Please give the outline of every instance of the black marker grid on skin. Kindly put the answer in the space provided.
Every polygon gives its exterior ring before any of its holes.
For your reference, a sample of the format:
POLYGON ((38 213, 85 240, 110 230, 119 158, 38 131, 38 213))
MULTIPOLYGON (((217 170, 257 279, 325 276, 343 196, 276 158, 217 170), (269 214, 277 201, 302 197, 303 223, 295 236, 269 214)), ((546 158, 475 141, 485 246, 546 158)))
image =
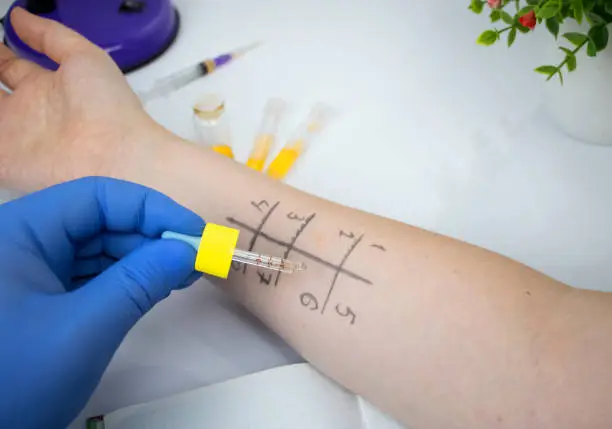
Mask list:
MULTIPOLYGON (((335 285, 342 269, 351 254, 357 247, 362 240, 364 236, 361 235, 354 241, 347 252, 344 256, 340 264, 336 267, 336 271, 327 295, 321 310, 321 315, 325 312, 328 303, 335 287, 335 285)), ((352 234, 351 232, 351 236, 355 236, 352 234)))
MULTIPOLYGON (((248 248, 248 251, 253 251, 256 243, 262 232, 263 228, 270 217, 280 203, 277 201, 269 210, 263 217, 258 227, 255 231, 248 248)), ((269 205, 266 200, 262 200, 258 206, 255 202, 250 203, 261 211, 260 207, 262 204, 269 205)), ((247 265, 243 263, 243 273, 246 273, 247 265)))
MULTIPOLYGON (((302 256, 322 265, 332 269, 340 269, 340 273, 349 277, 357 281, 359 281, 368 285, 374 284, 369 280, 349 270, 338 266, 331 262, 324 260, 313 254, 297 247, 293 247, 292 251, 301 255, 302 256)), ((230 223, 238 227, 243 230, 248 231, 254 234, 257 233, 257 228, 252 227, 232 217, 225 218, 230 223)), ((275 238, 263 232, 259 232, 259 237, 277 245, 284 247, 288 247, 290 243, 275 238)))
MULTIPOLYGON (((374 285, 371 281, 349 270, 344 267, 349 258, 364 239, 364 235, 357 236, 353 233, 340 230, 338 238, 352 241, 349 248, 342 258, 339 264, 325 260, 314 254, 296 246, 297 241, 316 217, 315 213, 305 216, 301 216, 292 211, 285 216, 290 220, 300 222, 296 232, 289 242, 274 237, 264 232, 264 227, 280 204, 280 200, 271 205, 266 199, 258 202, 252 201, 251 205, 263 214, 261 222, 256 226, 249 225, 233 217, 226 217, 227 222, 243 230, 253 234, 248 250, 252 252, 257 242, 261 239, 285 248, 284 258, 288 258, 289 254, 293 252, 298 254, 312 262, 319 264, 334 271, 323 305, 321 306, 316 296, 309 292, 301 293, 298 300, 302 306, 312 311, 320 311, 320 314, 325 314, 337 282, 341 275, 369 286, 374 285)), ((350 307, 336 302, 334 308, 337 315, 348 320, 350 325, 355 324, 356 314, 350 307)), ((277 286, 282 273, 276 273, 276 278, 272 281, 273 274, 257 270, 260 284, 277 286)), ((247 267, 243 264, 233 264, 232 268, 245 274, 247 267)), ((387 251, 383 246, 377 244, 369 246, 383 251, 387 251)))
MULTIPOLYGON (((291 220, 301 220, 302 222, 299 228, 296 233, 287 247, 285 252, 283 256, 284 259, 288 259, 290 254, 294 247, 296 242, 299 237, 304 231, 311 221, 315 218, 316 214, 313 213, 305 219, 298 217, 292 212, 286 216, 291 220)), ((280 271, 276 273, 276 278, 274 284, 275 288, 277 286, 280 279, 282 273, 280 271)))

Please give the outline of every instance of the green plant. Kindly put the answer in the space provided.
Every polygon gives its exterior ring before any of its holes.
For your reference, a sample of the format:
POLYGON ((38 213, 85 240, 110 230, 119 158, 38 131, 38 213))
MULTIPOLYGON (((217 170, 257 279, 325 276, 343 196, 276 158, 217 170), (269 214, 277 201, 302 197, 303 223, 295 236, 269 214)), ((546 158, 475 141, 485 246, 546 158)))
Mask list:
POLYGON ((478 37, 477 43, 487 46, 494 45, 506 32, 508 47, 512 46, 518 34, 528 33, 543 22, 550 33, 558 40, 560 25, 567 19, 572 19, 581 24, 585 21, 590 26, 587 33, 570 32, 561 35, 572 44, 573 50, 560 46, 559 49, 564 52, 564 59, 557 65, 543 65, 535 69, 536 72, 546 75, 548 81, 557 75, 563 85, 563 67, 569 72, 575 71, 577 65, 576 54, 585 47, 587 56, 594 57, 607 47, 609 35, 607 25, 612 22, 612 0, 472 0, 469 9, 475 13, 480 14, 488 7, 491 23, 502 22, 506 25, 500 29, 493 29, 485 31, 478 37))

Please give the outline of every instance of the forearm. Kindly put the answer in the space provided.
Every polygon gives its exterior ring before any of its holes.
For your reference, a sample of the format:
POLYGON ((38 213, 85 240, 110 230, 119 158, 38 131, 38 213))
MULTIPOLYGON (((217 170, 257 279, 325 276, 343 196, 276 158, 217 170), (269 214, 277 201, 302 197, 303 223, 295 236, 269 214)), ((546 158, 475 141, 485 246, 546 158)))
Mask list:
POLYGON ((603 357, 612 358, 609 347, 597 335, 607 320, 608 298, 588 292, 573 290, 528 268, 500 256, 454 240, 325 201, 290 188, 204 149, 178 141, 150 151, 150 160, 139 157, 114 173, 120 177, 154 187, 201 214, 206 220, 241 228, 240 247, 306 262, 308 270, 303 273, 278 275, 251 267, 234 267, 225 288, 323 372, 415 428, 459 427, 486 428, 503 421, 509 427, 544 427, 581 422, 558 416, 589 392, 589 382, 595 383, 602 397, 612 391, 609 378, 589 371, 603 357), (579 320, 594 334, 585 338, 579 320), (565 366, 577 370, 560 378, 565 366), (594 356, 581 351, 591 346, 594 356))

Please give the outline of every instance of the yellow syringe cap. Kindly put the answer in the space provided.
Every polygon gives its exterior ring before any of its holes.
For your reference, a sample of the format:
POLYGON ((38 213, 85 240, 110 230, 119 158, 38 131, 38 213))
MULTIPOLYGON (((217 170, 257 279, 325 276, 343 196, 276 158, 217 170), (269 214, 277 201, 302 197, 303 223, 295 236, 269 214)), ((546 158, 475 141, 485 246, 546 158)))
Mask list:
POLYGON ((215 224, 207 223, 201 237, 195 262, 195 269, 200 272, 225 279, 228 277, 234 252, 237 245, 240 230, 215 224))

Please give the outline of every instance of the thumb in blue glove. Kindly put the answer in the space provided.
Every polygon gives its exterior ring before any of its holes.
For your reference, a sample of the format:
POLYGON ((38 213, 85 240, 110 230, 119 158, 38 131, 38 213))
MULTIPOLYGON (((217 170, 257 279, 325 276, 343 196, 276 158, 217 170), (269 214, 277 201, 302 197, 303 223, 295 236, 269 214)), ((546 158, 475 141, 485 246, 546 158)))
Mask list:
POLYGON ((0 381, 0 428, 64 428, 77 415, 91 395, 116 350, 127 333, 142 316, 173 290, 187 286, 199 277, 194 271, 195 251, 180 241, 158 239, 164 230, 173 230, 189 234, 200 234, 205 223, 198 216, 158 193, 137 185, 108 179, 89 178, 48 189, 0 207, 0 381))

